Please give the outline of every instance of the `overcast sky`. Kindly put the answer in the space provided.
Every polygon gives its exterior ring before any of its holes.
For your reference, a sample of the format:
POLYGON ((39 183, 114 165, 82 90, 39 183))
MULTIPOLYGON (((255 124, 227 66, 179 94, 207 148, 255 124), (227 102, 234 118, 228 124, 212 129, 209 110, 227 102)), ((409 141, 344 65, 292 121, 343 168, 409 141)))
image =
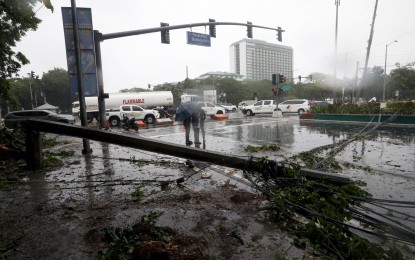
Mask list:
MULTIPOLYGON (((284 30, 282 43, 277 42, 275 31, 253 28, 253 38, 292 47, 294 51, 294 76, 306 76, 317 71, 334 75, 335 33, 336 5, 334 0, 260 0, 252 1, 230 0, 211 0, 207 1, 189 0, 154 0, 148 1, 126 0, 119 1, 99 0, 77 0, 77 7, 91 8, 94 28, 103 34, 158 27, 162 21, 174 25, 208 22, 209 17, 219 22, 230 22, 245 23, 249 21, 256 25, 271 27, 280 27, 284 30)), ((217 71, 230 72, 229 63, 229 45, 246 37, 246 27, 222 25, 216 27, 217 37, 212 39, 212 47, 187 45, 186 32, 209 33, 208 28, 200 27, 170 31, 170 44, 161 44, 160 33, 154 33, 109 40, 101 43, 105 92, 113 93, 126 88, 139 87, 146 88, 148 84, 154 85, 166 82, 177 82, 185 79, 187 66, 189 78, 193 79, 206 72, 217 71)), ((376 66, 384 67, 386 44, 397 41, 388 47, 387 72, 395 67, 396 61, 404 65, 415 60, 415 0, 379 0, 369 63, 369 67, 376 66)), ((29 32, 16 47, 16 50, 23 52, 32 63, 22 68, 20 75, 25 76, 32 70, 39 75, 55 68, 67 68, 62 20, 61 7, 70 7, 71 0, 51 0, 55 8, 54 13, 39 4, 36 8, 38 17, 43 20, 36 31, 29 32)), ((363 69, 374 9, 376 0, 339 0, 338 17, 338 53, 337 74, 339 78, 354 77, 357 61, 363 69)))

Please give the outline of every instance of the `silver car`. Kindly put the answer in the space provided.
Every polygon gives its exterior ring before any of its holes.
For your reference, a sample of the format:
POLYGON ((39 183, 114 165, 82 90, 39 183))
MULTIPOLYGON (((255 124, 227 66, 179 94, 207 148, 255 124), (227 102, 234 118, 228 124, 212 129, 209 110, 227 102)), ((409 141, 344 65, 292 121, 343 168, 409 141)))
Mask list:
POLYGON ((37 119, 53 121, 64 123, 75 124, 75 118, 71 115, 58 114, 48 110, 22 110, 20 111, 14 111, 9 113, 5 116, 4 121, 5 127, 13 129, 15 128, 24 121, 28 119, 37 119))

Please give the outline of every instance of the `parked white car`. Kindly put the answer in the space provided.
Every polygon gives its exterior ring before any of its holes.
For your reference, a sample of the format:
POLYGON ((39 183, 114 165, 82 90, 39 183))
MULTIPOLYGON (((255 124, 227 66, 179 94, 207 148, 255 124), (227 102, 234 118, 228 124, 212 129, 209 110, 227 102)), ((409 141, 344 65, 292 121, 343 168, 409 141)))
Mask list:
POLYGON ((252 105, 245 106, 243 110, 242 108, 242 112, 248 116, 252 116, 256 114, 271 114, 276 108, 276 101, 274 100, 260 100, 258 101, 252 105))
POLYGON ((283 113, 296 113, 301 114, 309 111, 310 109, 310 104, 309 100, 303 99, 296 99, 292 100, 287 100, 279 104, 278 103, 278 107, 282 112, 283 113))
POLYGON ((216 106, 209 102, 198 102, 201 107, 206 113, 207 116, 212 116, 216 114, 225 114, 225 108, 218 106, 216 106))
POLYGON ((235 112, 237 109, 238 108, 234 105, 230 103, 218 103, 215 105, 219 106, 223 106, 221 107, 225 108, 226 112, 235 112))

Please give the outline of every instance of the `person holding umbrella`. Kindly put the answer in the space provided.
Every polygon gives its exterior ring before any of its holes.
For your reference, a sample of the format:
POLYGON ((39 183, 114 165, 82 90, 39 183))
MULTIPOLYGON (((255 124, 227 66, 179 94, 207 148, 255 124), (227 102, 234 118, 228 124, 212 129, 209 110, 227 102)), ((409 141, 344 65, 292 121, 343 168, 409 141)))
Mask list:
MULTIPOLYGON (((198 102, 193 101, 189 101, 182 104, 177 108, 175 118, 176 121, 182 121, 185 128, 185 141, 186 145, 192 145, 193 143, 190 139, 190 128, 192 123, 192 119, 195 121, 198 121, 198 116, 197 114, 199 110, 199 106, 198 102)), ((194 121, 193 126, 194 126, 195 122, 194 121)), ((197 141, 199 141, 198 138, 197 141)))

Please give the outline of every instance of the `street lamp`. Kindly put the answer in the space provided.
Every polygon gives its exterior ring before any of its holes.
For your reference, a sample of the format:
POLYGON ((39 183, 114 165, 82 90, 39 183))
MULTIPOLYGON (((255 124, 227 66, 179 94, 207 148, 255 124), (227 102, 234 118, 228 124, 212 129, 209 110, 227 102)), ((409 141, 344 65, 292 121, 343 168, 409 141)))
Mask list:
POLYGON ((388 44, 386 44, 385 59, 384 74, 383 91, 383 96, 382 101, 385 102, 385 97, 386 81, 386 74, 387 76, 386 72, 387 60, 388 46, 396 42, 397 42, 399 41, 395 40, 393 41, 388 44))

